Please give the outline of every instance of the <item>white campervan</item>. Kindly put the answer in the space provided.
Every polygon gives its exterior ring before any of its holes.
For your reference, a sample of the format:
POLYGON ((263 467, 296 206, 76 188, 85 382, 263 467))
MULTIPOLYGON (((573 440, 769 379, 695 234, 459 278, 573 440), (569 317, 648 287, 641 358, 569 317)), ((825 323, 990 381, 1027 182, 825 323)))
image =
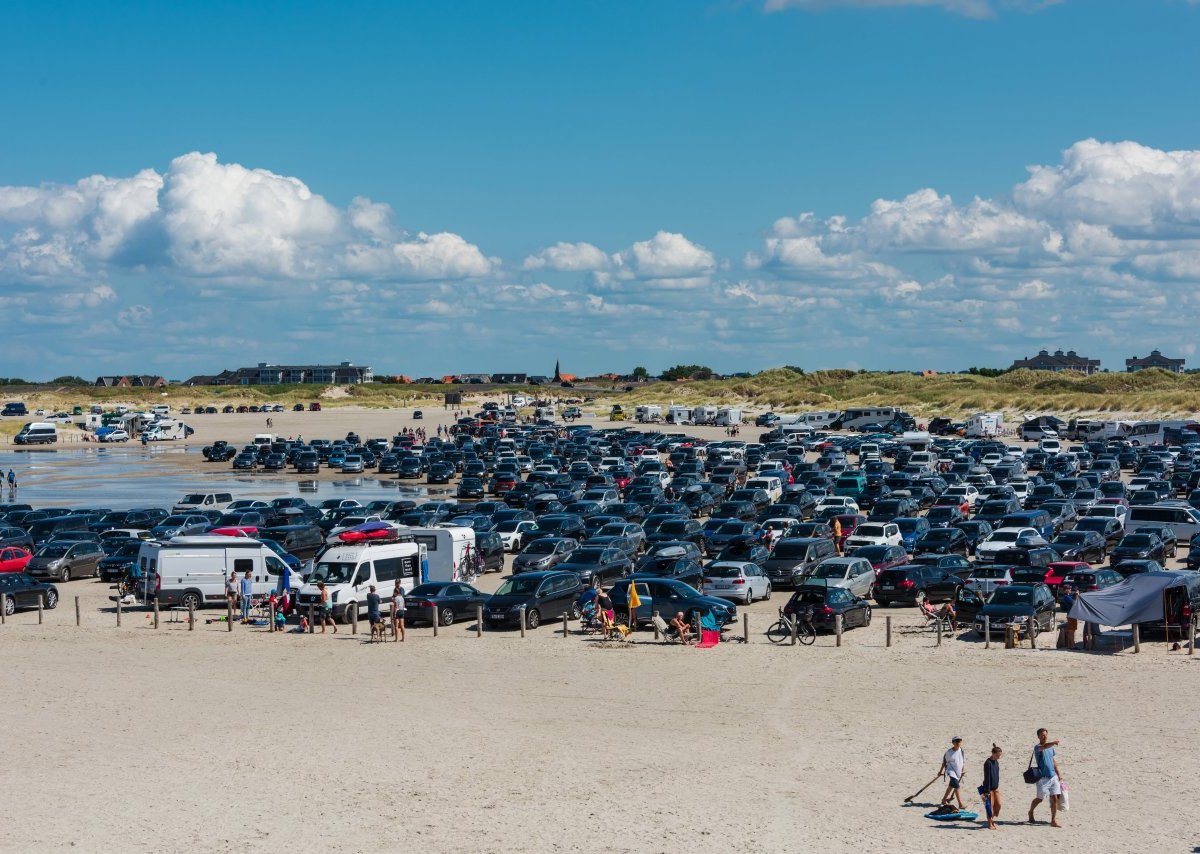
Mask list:
POLYGON ((281 574, 289 573, 289 585, 295 590, 302 582, 302 576, 288 568, 273 551, 256 540, 216 535, 177 536, 165 542, 145 542, 139 551, 138 559, 144 578, 157 578, 157 601, 163 606, 201 607, 206 604, 226 603, 225 584, 232 570, 241 578, 249 569, 253 584, 253 594, 265 596, 278 587, 281 574))
POLYGON ((302 609, 310 605, 320 608, 320 590, 317 583, 324 583, 332 605, 332 613, 335 620, 345 623, 356 622, 359 614, 365 611, 370 585, 374 584, 383 601, 390 599, 398 583, 407 594, 421 581, 422 548, 415 542, 380 541, 337 543, 329 546, 314 559, 314 566, 298 595, 298 603, 302 609))

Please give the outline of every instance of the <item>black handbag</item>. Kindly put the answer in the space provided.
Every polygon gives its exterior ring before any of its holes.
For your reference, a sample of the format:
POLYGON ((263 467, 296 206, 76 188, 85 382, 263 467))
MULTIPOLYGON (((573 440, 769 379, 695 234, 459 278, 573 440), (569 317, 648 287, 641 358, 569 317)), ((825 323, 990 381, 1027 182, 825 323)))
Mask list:
POLYGON ((1040 770, 1033 767, 1033 761, 1036 749, 1031 754, 1028 767, 1024 772, 1023 775, 1024 782, 1028 784, 1036 784, 1040 778, 1040 770))

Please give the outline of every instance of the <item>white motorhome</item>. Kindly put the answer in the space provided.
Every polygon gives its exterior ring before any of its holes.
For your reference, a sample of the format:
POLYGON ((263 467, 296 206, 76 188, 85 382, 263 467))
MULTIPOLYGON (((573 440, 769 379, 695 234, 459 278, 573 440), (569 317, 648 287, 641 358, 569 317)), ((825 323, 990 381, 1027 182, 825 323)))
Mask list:
POLYGON ((906 446, 914 451, 928 451, 932 445, 932 438, 930 433, 926 431, 906 431, 901 436, 899 440, 900 444, 906 446))
POLYGON ((138 555, 138 561, 144 578, 157 578, 157 600, 161 606, 201 607, 207 604, 226 604, 226 582, 232 570, 241 579, 247 570, 251 572, 253 596, 265 596, 279 587, 282 574, 288 573, 288 583, 294 590, 303 583, 302 576, 288 568, 272 550, 256 540, 216 535, 177 536, 165 542, 150 541, 143 544, 138 555))
POLYGON ((652 423, 662 421, 662 408, 658 405, 638 405, 635 411, 635 421, 642 423, 652 423))
POLYGON ((424 549, 421 568, 421 582, 458 581, 466 580, 466 562, 476 546, 474 529, 458 526, 410 528, 404 530, 413 540, 424 549))
POLYGON ((305 584, 299 588, 298 603, 303 609, 311 604, 319 609, 321 593, 318 583, 324 583, 332 608, 332 616, 337 621, 345 623, 356 622, 359 614, 365 612, 370 586, 375 585, 376 591, 385 602, 390 599, 398 584, 407 593, 420 583, 424 548, 415 542, 377 540, 377 541, 331 544, 314 559, 314 566, 305 584))
POLYGON ((151 407, 151 413, 158 416, 166 416, 170 415, 171 409, 169 405, 163 404, 159 404, 151 407))
POLYGON ((185 439, 193 432, 192 428, 182 422, 169 419, 164 419, 149 425, 143 429, 142 434, 149 441, 163 441, 185 439))
POLYGON ((732 408, 721 408, 716 412, 715 422, 716 426, 729 426, 742 424, 743 419, 743 414, 740 409, 732 408))
POLYGON ((989 412, 987 413, 979 413, 968 418, 964 426, 964 438, 993 438, 1002 434, 1004 427, 1003 414, 998 412, 989 412))
POLYGON ((693 424, 700 425, 714 425, 717 414, 717 407, 705 405, 703 406, 698 406, 692 409, 691 418, 693 424))
POLYGON ((849 430, 875 424, 885 424, 891 421, 898 415, 900 410, 896 407, 868 407, 864 408, 851 408, 846 410, 828 426, 832 429, 849 430))
POLYGON ((803 413, 800 415, 800 421, 815 429, 826 428, 831 426, 841 416, 841 412, 837 411, 812 411, 803 413))
POLYGON ((680 425, 691 424, 692 409, 686 406, 672 405, 669 406, 666 420, 669 423, 680 425))

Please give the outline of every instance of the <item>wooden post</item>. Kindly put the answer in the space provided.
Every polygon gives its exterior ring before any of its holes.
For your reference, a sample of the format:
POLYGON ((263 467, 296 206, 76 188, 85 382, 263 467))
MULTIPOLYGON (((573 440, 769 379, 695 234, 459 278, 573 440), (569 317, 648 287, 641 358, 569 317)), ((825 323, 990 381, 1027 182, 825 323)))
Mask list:
POLYGON ((836 646, 840 647, 842 646, 843 626, 843 617, 840 613, 835 616, 835 624, 836 646))
POLYGON ((743 635, 745 643, 749 643, 750 639, 749 618, 748 612, 743 611, 743 635))
POLYGON ((790 645, 795 646, 798 641, 798 628, 799 616, 797 613, 794 617, 791 624, 791 632, 790 645))
POLYGON ((315 632, 314 612, 314 607, 313 603, 310 603, 308 609, 308 615, 309 633, 312 634, 315 632))
POLYGON ((268 633, 275 633, 275 605, 272 601, 269 605, 269 622, 268 633))
POLYGON ((153 607, 153 625, 154 629, 158 629, 160 620, 160 612, 158 599, 155 597, 153 607))
POLYGON ((1039 629, 1036 622, 1036 614, 1031 616, 1027 629, 1027 633, 1029 637, 1031 649, 1037 650, 1036 641, 1036 635, 1039 629))
MULTIPOLYGON (((656 620, 654 623, 654 640, 656 641, 660 640, 660 633, 656 620)), ((653 613, 654 618, 660 618, 660 613, 656 608, 653 613)))
POLYGON ((227 597, 227 632, 232 632, 233 622, 233 609, 232 600, 227 597))
POLYGON ((522 605, 519 609, 520 634, 523 639, 526 635, 526 606, 522 605))
POLYGON ((193 604, 189 603, 188 612, 188 631, 194 631, 195 625, 195 609, 193 604))
POLYGON ((936 623, 936 646, 940 647, 942 644, 942 623, 940 619, 936 623))
POLYGON ((892 618, 890 615, 885 617, 886 633, 886 647, 890 648, 892 645, 892 618))
POLYGON ((347 611, 348 614, 352 613, 354 618, 350 620, 351 626, 351 631, 352 635, 357 635, 358 624, 357 613, 357 608, 347 611))
POLYGON ((563 628, 562 629, 563 633, 563 637, 565 640, 568 636, 568 616, 565 612, 562 619, 563 628))
POLYGON ((430 605, 431 623, 433 631, 433 636, 437 637, 439 633, 438 618, 437 609, 435 605, 430 605))
POLYGON ((483 605, 476 605, 476 616, 477 620, 476 627, 476 634, 480 639, 483 635, 483 605))
POLYGON ((1195 643, 1197 628, 1197 618, 1194 614, 1189 622, 1190 635, 1189 633, 1189 649, 1188 656, 1195 656, 1195 643))
POLYGON ((1140 653, 1140 632, 1138 623, 1134 623, 1132 627, 1133 631, 1133 637, 1134 653, 1140 653))
POLYGON ((77 627, 81 626, 81 621, 80 600, 78 596, 74 597, 76 622, 77 627))
POLYGON ((985 649, 990 649, 991 637, 990 623, 991 623, 990 617, 985 617, 984 623, 984 627, 985 649))
POLYGON ((116 605, 116 622, 118 629, 121 625, 122 615, 122 604, 120 595, 118 595, 116 605))
MULTIPOLYGON (((6 624, 6 617, 7 597, 0 595, 0 625, 6 624)), ((119 599, 118 601, 118 608, 119 606, 119 599)))
POLYGON ((39 595, 38 602, 38 622, 40 626, 43 622, 43 600, 39 595))

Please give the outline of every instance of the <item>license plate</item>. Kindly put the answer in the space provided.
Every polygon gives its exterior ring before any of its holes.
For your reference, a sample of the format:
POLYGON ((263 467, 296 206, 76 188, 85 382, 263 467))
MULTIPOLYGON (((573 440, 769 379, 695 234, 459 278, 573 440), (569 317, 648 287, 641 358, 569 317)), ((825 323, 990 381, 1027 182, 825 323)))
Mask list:
POLYGON ((884 591, 889 591, 894 589, 893 585, 882 585, 881 584, 880 589, 884 591))

